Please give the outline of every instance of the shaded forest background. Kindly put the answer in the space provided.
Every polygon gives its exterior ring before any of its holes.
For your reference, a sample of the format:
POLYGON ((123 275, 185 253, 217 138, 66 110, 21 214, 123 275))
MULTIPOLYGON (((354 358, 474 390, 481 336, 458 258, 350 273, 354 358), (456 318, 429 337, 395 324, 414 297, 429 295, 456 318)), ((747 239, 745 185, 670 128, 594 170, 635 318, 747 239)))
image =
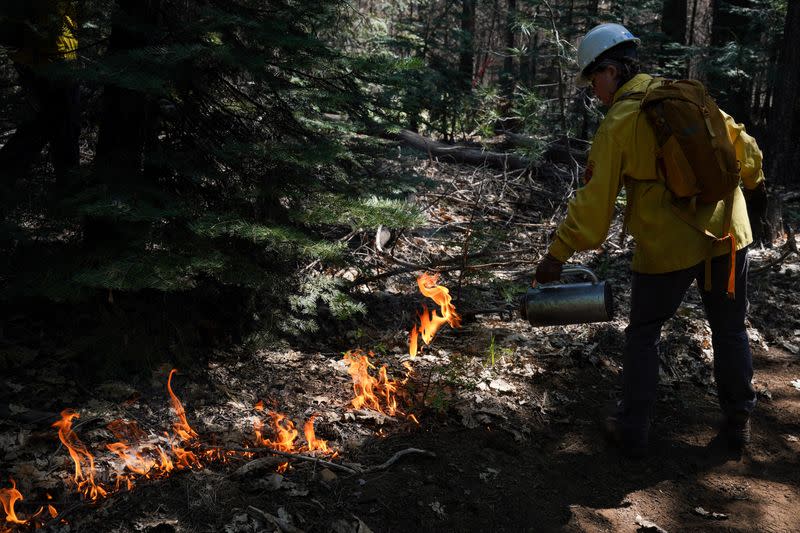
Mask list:
MULTIPOLYGON (((393 234, 426 222, 409 198, 425 178, 384 162, 396 156, 396 140, 410 131, 438 141, 508 152, 540 176, 554 163, 572 164, 578 177, 587 144, 603 115, 588 93, 574 86, 577 39, 598 22, 619 21, 641 38, 645 71, 670 77, 702 79, 720 104, 757 138, 765 154, 765 170, 774 201, 797 192, 800 157, 799 51, 800 2, 775 0, 700 0, 584 1, 580 0, 254 1, 101 0, 78 2, 79 59, 47 65, 42 74, 55 80, 79 82, 82 88, 81 167, 69 179, 56 181, 45 153, 26 175, 2 174, 0 245, 0 367, 22 367, 37 358, 75 359, 98 373, 122 373, 147 367, 168 356, 186 365, 204 352, 233 344, 257 347, 286 337, 304 343, 329 333, 332 322, 358 320, 366 310, 355 289, 381 273, 368 252, 380 227, 393 234)), ((0 48, 0 144, 5 143, 30 111, 8 51, 0 48)), ((786 210, 783 221, 795 225, 800 215, 786 210)))

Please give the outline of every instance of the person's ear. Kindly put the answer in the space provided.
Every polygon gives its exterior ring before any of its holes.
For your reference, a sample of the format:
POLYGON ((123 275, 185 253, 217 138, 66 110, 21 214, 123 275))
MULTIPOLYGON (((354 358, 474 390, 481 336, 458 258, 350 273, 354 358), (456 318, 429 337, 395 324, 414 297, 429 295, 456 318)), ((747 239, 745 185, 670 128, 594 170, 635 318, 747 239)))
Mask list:
POLYGON ((607 68, 610 76, 612 80, 618 81, 621 74, 620 69, 615 65, 611 64, 607 66, 607 68))

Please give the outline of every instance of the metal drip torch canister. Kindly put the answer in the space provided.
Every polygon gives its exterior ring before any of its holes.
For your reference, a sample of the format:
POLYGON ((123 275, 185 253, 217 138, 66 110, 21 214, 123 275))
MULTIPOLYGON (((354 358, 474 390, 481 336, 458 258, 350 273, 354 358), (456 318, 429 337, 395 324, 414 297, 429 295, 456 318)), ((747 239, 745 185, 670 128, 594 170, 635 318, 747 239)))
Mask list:
POLYGON ((611 285, 605 281, 600 281, 593 271, 582 265, 565 266, 561 274, 580 273, 588 274, 592 282, 574 283, 556 283, 540 284, 530 288, 520 301, 520 315, 534 326, 544 326, 574 324, 609 321, 613 319, 614 313, 612 290, 611 285))

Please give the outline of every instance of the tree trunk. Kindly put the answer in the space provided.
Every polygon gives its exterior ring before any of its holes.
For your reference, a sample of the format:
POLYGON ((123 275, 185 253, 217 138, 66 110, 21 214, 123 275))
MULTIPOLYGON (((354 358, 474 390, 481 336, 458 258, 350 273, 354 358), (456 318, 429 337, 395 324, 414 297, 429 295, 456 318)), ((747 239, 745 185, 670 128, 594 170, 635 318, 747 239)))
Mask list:
MULTIPOLYGON (((98 137, 96 159, 101 165, 108 164, 116 168, 123 169, 126 175, 140 173, 143 165, 143 153, 152 117, 152 110, 144 93, 108 84, 104 89, 103 108, 98 137)), ((118 18, 112 26, 108 55, 126 52, 133 49, 145 47, 148 43, 148 34, 140 29, 132 29, 132 21, 145 27, 157 21, 160 0, 118 0, 118 18)))
MULTIPOLYGON (((687 19, 686 15, 687 11, 687 0, 664 0, 663 5, 661 21, 661 29, 671 42, 683 44, 686 38, 687 19)), ((662 49, 659 55, 659 65, 662 69, 666 67, 668 63, 673 63, 672 59, 678 57, 679 51, 662 49)), ((685 77, 685 73, 681 72, 677 77, 685 77)))
MULTIPOLYGON (((719 47, 731 42, 746 44, 751 41, 752 37, 748 35, 749 21, 745 15, 735 11, 722 10, 722 0, 716 0, 713 6, 711 44, 719 47)), ((744 75, 740 75, 735 78, 712 79, 708 84, 725 89, 726 93, 719 96, 718 103, 723 110, 730 114, 739 122, 744 123, 750 130, 752 125, 750 114, 750 87, 748 81, 744 75)), ((726 4, 735 7, 748 7, 753 0, 724 0, 726 4)), ((745 63, 743 58, 738 58, 733 66, 743 70, 749 68, 745 63)))
MULTIPOLYGON (((95 174, 98 184, 107 186, 111 195, 121 186, 135 187, 148 177, 143 171, 145 166, 144 155, 148 139, 153 139, 152 130, 156 112, 154 103, 142 92, 107 84, 104 90, 96 153, 94 162, 95 174)), ((144 29, 157 22, 161 0, 117 0, 117 19, 112 25, 108 54, 123 54, 130 50, 146 47, 151 37, 144 29)), ((146 231, 146 223, 125 223, 89 216, 84 222, 84 242, 87 247, 96 247, 101 243, 111 246, 122 243, 133 235, 146 231)))
POLYGON ((461 31, 461 44, 459 58, 459 67, 462 89, 468 92, 471 88, 473 83, 474 55, 475 15, 476 0, 462 0, 461 31))
POLYGON ((771 181, 796 186, 800 181, 800 177, 797 171, 800 166, 800 149, 797 142, 800 132, 798 100, 800 96, 800 48, 797 43, 800 38, 800 1, 789 1, 784 28, 783 46, 778 63, 776 84, 774 88, 771 111, 769 116, 768 129, 771 133, 767 150, 767 176, 771 181))
POLYGON ((537 66, 539 59, 540 31, 537 29, 533 31, 531 42, 531 49, 529 53, 529 70, 530 84, 532 87, 536 85, 537 81, 537 66))
POLYGON ((507 15, 505 31, 505 43, 502 86, 503 95, 510 101, 513 97, 514 87, 516 79, 516 75, 514 69, 514 58, 511 51, 515 48, 515 29, 517 9, 517 5, 516 0, 508 0, 507 5, 507 15))
POLYGON ((767 247, 772 247, 772 243, 776 241, 784 235, 783 213, 782 212, 783 201, 780 193, 770 192, 768 196, 766 210, 763 214, 753 212, 750 204, 747 204, 748 217, 750 221, 751 229, 754 243, 763 245, 767 247))
POLYGON ((707 51, 711 43, 711 33, 713 18, 713 11, 711 0, 690 0, 688 4, 686 35, 686 44, 691 50, 688 60, 688 77, 706 82, 705 68, 703 66, 707 56, 707 51))
POLYGON ((687 0, 664 0, 663 5, 661 24, 661 29, 665 35, 675 42, 681 43, 685 42, 687 25, 687 0))

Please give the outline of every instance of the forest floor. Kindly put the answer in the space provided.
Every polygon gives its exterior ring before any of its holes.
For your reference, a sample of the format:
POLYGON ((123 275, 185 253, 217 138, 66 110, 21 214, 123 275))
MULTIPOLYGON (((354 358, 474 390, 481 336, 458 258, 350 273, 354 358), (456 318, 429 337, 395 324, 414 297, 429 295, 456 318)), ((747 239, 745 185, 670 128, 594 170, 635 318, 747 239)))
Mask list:
MULTIPOLYGON (((185 532, 335 531, 340 533, 376 531, 753 531, 800 531, 800 256, 791 253, 781 264, 751 276, 749 329, 754 355, 759 403, 753 418, 753 444, 740 456, 710 446, 719 417, 712 377, 710 338, 698 294, 692 287, 676 317, 666 325, 661 345, 662 369, 658 408, 647 458, 628 460, 604 440, 600 425, 617 394, 629 294, 630 241, 620 241, 617 223, 604 249, 578 255, 573 261, 589 265, 616 288, 617 319, 606 323, 538 328, 500 312, 529 282, 538 249, 543 250, 560 212, 565 192, 524 175, 409 159, 395 164, 414 166, 430 180, 414 199, 428 213, 431 226, 392 236, 385 246, 384 271, 399 271, 358 289, 369 314, 357 324, 328 325, 312 338, 253 351, 223 350, 194 368, 183 369, 170 383, 200 441, 233 450, 252 445, 254 422, 268 418, 253 406, 262 400, 268 410, 284 413, 298 426, 315 414, 317 437, 326 439, 339 455, 325 459, 359 472, 351 473, 316 462, 293 461, 283 474, 276 473, 277 460, 265 453, 210 461, 159 479, 138 479, 132 489, 111 490, 115 457, 105 447, 116 438, 107 425, 116 418, 134 422, 153 439, 162 437, 176 421, 166 387, 169 365, 128 382, 89 383, 69 361, 13 370, 4 375, 0 427, 0 474, 13 478, 24 499, 15 503, 21 520, 50 502, 60 514, 53 520, 40 520, 50 531, 185 532), (466 320, 459 329, 446 326, 416 359, 408 359, 408 332, 425 297, 418 293, 413 264, 440 263, 485 250, 493 250, 468 276, 451 270, 441 278, 466 320), (402 406, 420 421, 352 408, 353 385, 341 352, 356 348, 371 350, 392 378, 403 378, 403 361, 413 368, 409 381, 400 384, 402 406), (112 494, 89 504, 74 492, 72 460, 49 424, 65 406, 81 413, 72 428, 96 459, 98 478, 112 494), (433 453, 404 455, 385 469, 369 470, 409 447, 433 453)), ((753 249, 751 259, 754 269, 780 254, 776 249, 753 249)))

